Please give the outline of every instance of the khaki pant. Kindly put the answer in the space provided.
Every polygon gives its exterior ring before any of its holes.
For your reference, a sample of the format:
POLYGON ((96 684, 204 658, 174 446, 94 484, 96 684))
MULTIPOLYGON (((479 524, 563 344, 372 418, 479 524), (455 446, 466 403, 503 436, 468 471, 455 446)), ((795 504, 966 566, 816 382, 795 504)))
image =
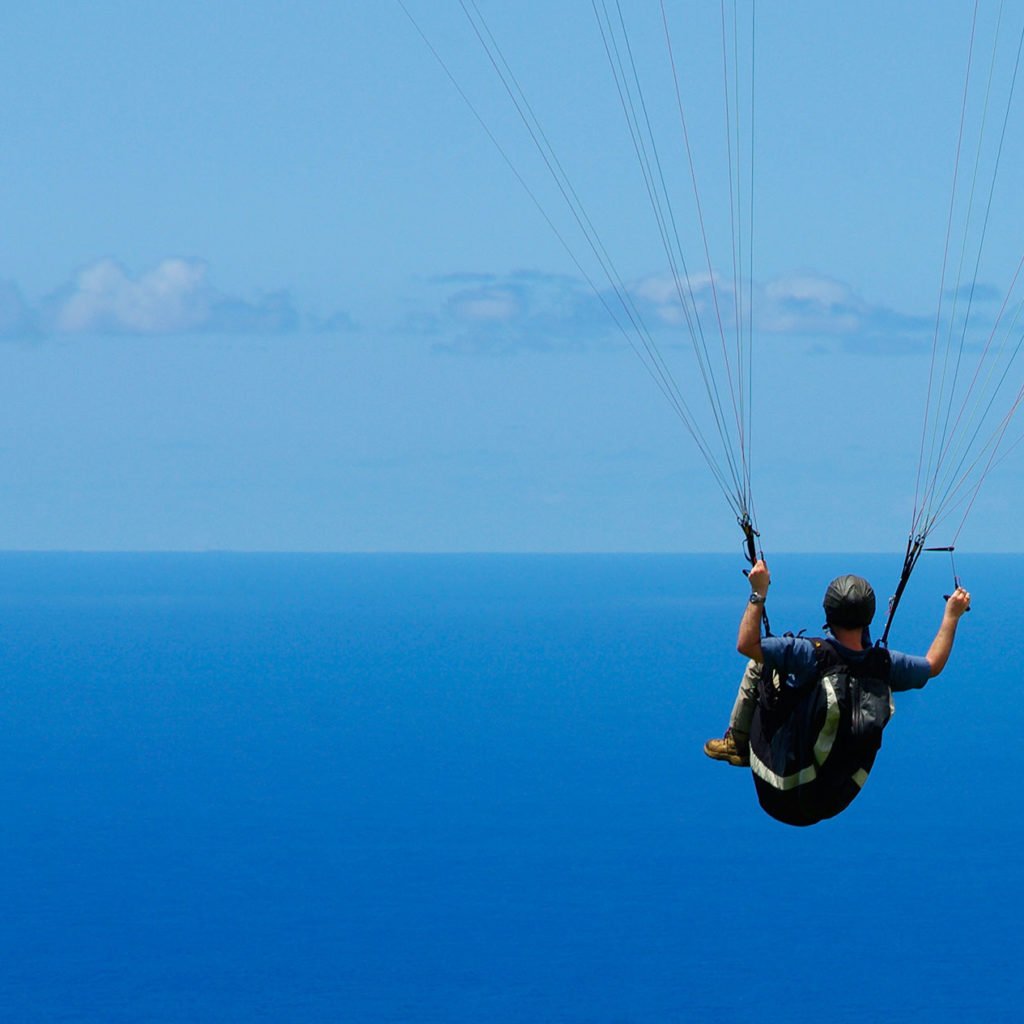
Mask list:
MULTIPOLYGON (((749 736, 753 716, 758 700, 758 684, 762 676, 763 666, 753 660, 749 660, 742 677, 738 693, 730 718, 729 728, 732 734, 738 734, 742 737, 749 736)), ((779 673, 773 673, 773 682, 777 690, 780 685, 779 673)))

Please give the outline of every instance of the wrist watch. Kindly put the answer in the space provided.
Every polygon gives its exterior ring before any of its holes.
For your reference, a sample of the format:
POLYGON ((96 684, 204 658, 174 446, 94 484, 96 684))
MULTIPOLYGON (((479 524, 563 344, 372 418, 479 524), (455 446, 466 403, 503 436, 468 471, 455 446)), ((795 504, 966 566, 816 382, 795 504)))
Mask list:
POLYGON ((750 604, 759 605, 763 605, 766 600, 766 595, 761 595, 755 591, 750 594, 749 601, 750 604))

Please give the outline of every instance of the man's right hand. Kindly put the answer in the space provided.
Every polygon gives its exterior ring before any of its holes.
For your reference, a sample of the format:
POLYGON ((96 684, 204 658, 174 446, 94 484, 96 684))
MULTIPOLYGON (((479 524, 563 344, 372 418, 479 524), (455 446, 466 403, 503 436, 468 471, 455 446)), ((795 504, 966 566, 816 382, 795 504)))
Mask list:
POLYGON ((953 618, 958 619, 966 612, 970 610, 970 594, 962 587, 958 586, 947 600, 946 609, 947 614, 953 618))

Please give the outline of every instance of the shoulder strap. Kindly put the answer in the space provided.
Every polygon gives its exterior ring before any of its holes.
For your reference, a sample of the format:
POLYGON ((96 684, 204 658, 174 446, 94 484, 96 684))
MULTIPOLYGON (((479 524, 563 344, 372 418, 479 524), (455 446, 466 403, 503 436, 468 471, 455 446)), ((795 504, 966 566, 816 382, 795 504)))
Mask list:
POLYGON ((823 674, 826 670, 844 662, 833 645, 825 638, 814 637, 809 639, 813 646, 815 659, 819 674, 823 674))
POLYGON ((852 662, 845 658, 835 644, 826 638, 811 638, 818 670, 820 675, 837 666, 843 666, 858 676, 876 678, 888 682, 891 668, 891 657, 887 648, 877 645, 867 648, 863 658, 852 662))

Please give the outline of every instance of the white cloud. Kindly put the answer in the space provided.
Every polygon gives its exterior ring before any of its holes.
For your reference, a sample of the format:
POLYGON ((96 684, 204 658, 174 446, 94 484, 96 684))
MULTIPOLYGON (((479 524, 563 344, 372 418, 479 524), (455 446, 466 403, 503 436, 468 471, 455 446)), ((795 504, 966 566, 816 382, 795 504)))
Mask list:
POLYGON ((209 321, 213 296, 206 279, 206 266, 179 259, 169 259, 134 280, 115 261, 107 259, 94 264, 81 271, 68 291, 58 299, 52 312, 52 327, 62 333, 103 332, 108 331, 149 334, 189 332, 202 327, 209 321))
POLYGON ((70 284, 58 290, 41 304, 36 316, 45 331, 62 334, 98 333, 156 335, 220 331, 228 333, 276 333, 296 329, 299 319, 290 296, 284 291, 265 294, 254 302, 220 293, 208 280, 208 268, 203 262, 172 258, 134 278, 116 260, 103 259, 83 269, 70 284))

